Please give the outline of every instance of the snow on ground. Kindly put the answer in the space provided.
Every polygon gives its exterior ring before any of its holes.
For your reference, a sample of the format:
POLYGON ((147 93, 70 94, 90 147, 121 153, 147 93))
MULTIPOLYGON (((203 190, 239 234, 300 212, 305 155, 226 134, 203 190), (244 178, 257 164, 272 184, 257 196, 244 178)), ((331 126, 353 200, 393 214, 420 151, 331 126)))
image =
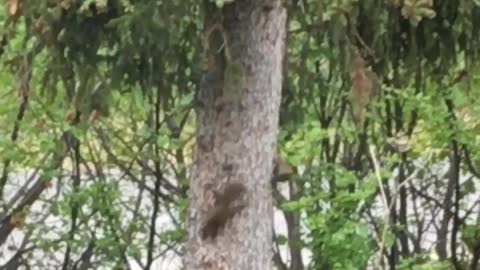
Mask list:
MULTIPOLYGON (((43 193, 42 200, 36 202, 31 209, 31 213, 28 217, 27 222, 35 225, 41 222, 42 226, 41 235, 44 239, 49 239, 53 241, 61 234, 65 235, 69 229, 69 225, 58 216, 51 215, 53 209, 45 210, 52 205, 48 201, 57 201, 63 198, 61 190, 67 188, 61 181, 55 181, 54 185, 43 193), (50 213, 47 217, 43 215, 50 213)), ((124 219, 121 223, 126 223, 132 219, 132 213, 126 209, 134 207, 132 203, 137 196, 141 196, 141 189, 131 181, 127 181, 119 171, 112 170, 108 173, 111 180, 118 182, 121 193, 121 200, 125 203, 123 207, 124 219)), ((409 213, 417 212, 418 215, 427 217, 427 220, 433 220, 432 226, 428 227, 422 240, 422 247, 426 250, 432 250, 436 241, 436 231, 434 225, 439 223, 443 213, 432 213, 431 208, 424 204, 416 207, 409 205, 409 213)), ((20 246, 25 235, 24 230, 15 230, 8 240, 8 244, 0 247, 0 265, 4 264, 14 253, 16 249, 20 246)), ((152 269, 159 270, 174 270, 181 269, 181 259, 174 251, 168 251, 155 260, 152 269)), ((33 171, 24 171, 15 173, 5 190, 6 202, 11 201, 16 191, 21 190, 23 185, 32 177, 33 171)), ((33 252, 33 258, 42 263, 37 269, 52 269, 53 265, 57 265, 63 260, 64 249, 63 247, 54 253, 54 258, 44 257, 47 255, 41 251, 33 252)), ((164 209, 157 221, 157 231, 163 231, 173 228, 172 220, 170 214, 164 209)), ((283 214, 276 209, 274 216, 275 229, 277 234, 287 234, 287 227, 283 214)), ((448 163, 440 163, 428 168, 430 177, 444 177, 448 169, 448 163)), ((470 208, 477 204, 475 212, 480 212, 478 202, 480 194, 478 193, 468 195, 466 201, 470 208)), ((384 216, 385 211, 380 196, 373 207, 374 215, 378 217, 384 216)), ((139 206, 146 214, 152 207, 151 201, 143 199, 139 206)), ((408 180, 421 185, 427 176, 423 173, 423 179, 415 175, 408 180)), ((310 252, 305 249, 303 253, 305 264, 310 261, 310 252)), ((130 258, 131 269, 136 270, 140 268, 134 259, 130 258)), ((288 251, 284 246, 280 251, 283 259, 288 258, 288 251)), ((434 198, 438 194, 438 190, 428 189, 428 194, 434 198)), ((156 245, 157 251, 164 250, 167 248, 156 245)), ((138 235, 137 239, 146 239, 146 235, 138 235)), ((396 186, 393 180, 389 182, 392 189, 396 186)), ((426 168, 427 164, 416 164, 421 168, 426 168)), ((476 191, 480 190, 480 185, 477 180, 476 185, 476 191)), ((145 261, 146 255, 144 251, 142 261, 145 261)), ((462 182, 466 181, 469 177, 463 177, 462 182)), ((414 223, 410 229, 414 230, 414 223)), ((281 192, 286 194, 286 189, 281 192)))

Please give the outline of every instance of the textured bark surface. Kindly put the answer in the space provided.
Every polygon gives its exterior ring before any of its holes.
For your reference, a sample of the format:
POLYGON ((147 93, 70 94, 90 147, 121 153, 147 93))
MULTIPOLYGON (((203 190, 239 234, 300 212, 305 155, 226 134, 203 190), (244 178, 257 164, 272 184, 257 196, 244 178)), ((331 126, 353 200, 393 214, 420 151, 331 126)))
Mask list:
POLYGON ((273 167, 273 159, 275 155, 282 79, 282 62, 285 48, 286 12, 280 1, 274 0, 238 0, 219 9, 206 4, 205 25, 205 41, 207 61, 207 67, 197 99, 197 141, 192 172, 190 195, 191 201, 187 223, 188 231, 184 260, 185 269, 252 269, 265 270, 272 269, 272 241, 273 211, 270 179, 273 167), (203 239, 201 234, 203 227, 215 204, 215 197, 230 183, 242 183, 246 190, 237 204, 242 207, 230 207, 239 213, 231 214, 224 227, 220 228, 216 236, 203 239), (230 62, 241 63, 241 75, 234 80, 226 78, 225 70, 230 62), (225 88, 230 88, 227 95, 225 88))

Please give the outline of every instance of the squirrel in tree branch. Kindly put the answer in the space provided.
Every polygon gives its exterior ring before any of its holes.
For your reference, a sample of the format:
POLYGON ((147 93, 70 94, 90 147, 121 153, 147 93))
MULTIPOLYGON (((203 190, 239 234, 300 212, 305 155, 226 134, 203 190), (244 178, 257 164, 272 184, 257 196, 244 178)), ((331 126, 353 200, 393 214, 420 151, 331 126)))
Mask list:
POLYGON ((207 212, 206 219, 201 232, 201 236, 203 240, 210 238, 215 238, 218 234, 219 230, 223 228, 229 220, 230 220, 238 213, 246 207, 245 201, 240 200, 242 196, 246 193, 246 188, 243 184, 239 183, 230 183, 224 188, 222 192, 214 192, 215 199, 215 203, 212 209, 207 212))
POLYGON ((272 176, 272 182, 274 185, 280 182, 284 182, 289 179, 294 172, 292 166, 285 161, 285 160, 281 158, 280 154, 277 152, 274 158, 274 166, 272 176))

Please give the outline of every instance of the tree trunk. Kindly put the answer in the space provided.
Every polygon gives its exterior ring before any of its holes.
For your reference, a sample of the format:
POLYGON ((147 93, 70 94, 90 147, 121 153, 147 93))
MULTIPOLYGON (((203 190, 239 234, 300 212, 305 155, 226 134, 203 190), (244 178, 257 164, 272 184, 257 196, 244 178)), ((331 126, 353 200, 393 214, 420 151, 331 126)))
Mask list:
POLYGON ((205 0, 205 31, 204 42, 206 61, 206 68, 197 97, 197 126, 196 145, 189 196, 191 201, 187 223, 188 227, 188 237, 185 249, 184 266, 188 269, 251 269, 265 270, 272 269, 272 241, 273 211, 270 179, 273 168, 273 159, 275 154, 282 80, 282 62, 285 48, 286 26, 286 11, 279 0, 238 0, 219 9, 205 0))

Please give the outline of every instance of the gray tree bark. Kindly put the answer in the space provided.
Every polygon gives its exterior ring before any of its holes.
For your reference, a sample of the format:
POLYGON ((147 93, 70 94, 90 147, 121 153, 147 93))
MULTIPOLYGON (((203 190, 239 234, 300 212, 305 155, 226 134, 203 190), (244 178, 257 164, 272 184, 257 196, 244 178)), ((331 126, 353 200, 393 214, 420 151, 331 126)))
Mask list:
POLYGON ((275 155, 282 81, 282 61, 284 56, 286 32, 286 11, 280 0, 237 0, 220 9, 205 1, 205 31, 204 42, 206 61, 206 68, 197 98, 197 126, 196 143, 189 195, 191 199, 187 223, 188 229, 188 237, 185 247, 184 263, 185 269, 230 269, 238 269, 265 270, 272 269, 272 243, 273 207, 270 181, 273 167, 273 159, 275 155))

